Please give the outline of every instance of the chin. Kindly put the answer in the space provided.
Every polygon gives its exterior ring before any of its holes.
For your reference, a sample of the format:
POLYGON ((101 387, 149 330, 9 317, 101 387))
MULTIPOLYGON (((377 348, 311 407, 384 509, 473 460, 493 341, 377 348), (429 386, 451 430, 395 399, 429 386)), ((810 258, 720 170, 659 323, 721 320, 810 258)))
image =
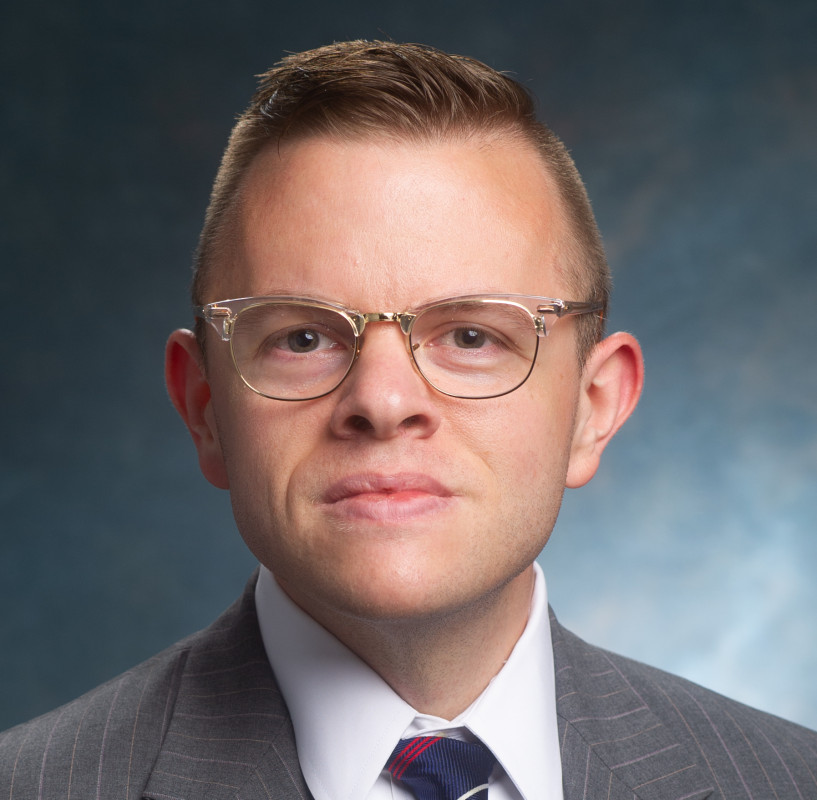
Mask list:
POLYGON ((414 571, 410 574, 395 572, 389 575, 382 572, 375 577, 369 575, 356 577, 342 582, 335 582, 329 590, 332 606, 341 614, 372 622, 427 622, 436 618, 442 619, 479 604, 480 600, 493 595, 495 591, 492 587, 470 585, 459 575, 414 571))

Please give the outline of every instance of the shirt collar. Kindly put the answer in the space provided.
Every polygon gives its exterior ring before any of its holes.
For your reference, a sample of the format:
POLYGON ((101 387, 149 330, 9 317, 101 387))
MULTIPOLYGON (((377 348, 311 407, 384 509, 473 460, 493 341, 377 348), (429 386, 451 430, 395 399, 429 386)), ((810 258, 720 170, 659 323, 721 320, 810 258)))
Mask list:
POLYGON ((381 772, 398 740, 406 735, 465 727, 490 748, 522 796, 528 798, 561 797, 561 775, 556 718, 554 673, 545 581, 539 566, 534 563, 535 579, 530 618, 506 664, 472 705, 450 723, 420 714, 400 698, 373 670, 290 600, 267 569, 262 566, 256 588, 256 603, 263 644, 292 717, 302 772, 316 800, 358 800, 367 796, 381 772))

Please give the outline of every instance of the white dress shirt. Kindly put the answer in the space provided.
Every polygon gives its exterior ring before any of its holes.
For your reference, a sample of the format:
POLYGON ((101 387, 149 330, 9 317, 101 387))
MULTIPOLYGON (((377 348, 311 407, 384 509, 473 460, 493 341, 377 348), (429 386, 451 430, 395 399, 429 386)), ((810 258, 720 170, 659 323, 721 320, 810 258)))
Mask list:
POLYGON ((291 715, 302 772, 315 800, 410 800, 412 794, 392 780, 384 766, 400 738, 441 732, 457 738, 479 738, 492 752, 499 763, 490 780, 490 800, 563 800, 555 701, 555 685, 545 580, 537 564, 529 622, 506 663, 474 703, 451 722, 415 712, 367 665, 289 599, 266 568, 262 567, 256 589, 256 606, 265 649, 291 715))

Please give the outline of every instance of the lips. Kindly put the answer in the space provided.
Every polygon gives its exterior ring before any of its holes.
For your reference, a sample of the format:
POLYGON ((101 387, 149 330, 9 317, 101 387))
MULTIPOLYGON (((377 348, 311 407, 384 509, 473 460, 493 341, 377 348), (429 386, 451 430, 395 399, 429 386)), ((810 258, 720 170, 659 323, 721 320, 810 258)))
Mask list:
POLYGON ((389 495, 407 493, 422 493, 442 497, 450 497, 453 493, 442 484, 429 476, 415 473, 403 473, 395 475, 383 475, 365 474, 349 476, 331 485, 325 493, 324 502, 333 503, 352 497, 360 495, 375 494, 389 495))
POLYGON ((332 484, 324 494, 323 501, 330 509, 332 513, 340 516, 384 522, 395 522, 445 509, 453 500, 453 492, 441 483, 427 475, 416 473, 401 473, 396 475, 362 474, 348 476, 332 484))

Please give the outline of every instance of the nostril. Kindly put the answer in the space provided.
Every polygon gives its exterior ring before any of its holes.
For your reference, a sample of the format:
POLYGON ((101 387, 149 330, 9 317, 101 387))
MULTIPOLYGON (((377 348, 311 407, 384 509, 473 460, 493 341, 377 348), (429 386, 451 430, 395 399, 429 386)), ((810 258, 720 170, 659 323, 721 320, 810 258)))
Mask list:
POLYGON ((421 424, 422 420, 420 415, 413 415, 408 417, 402 422, 402 426, 407 429, 415 427, 421 424))
POLYGON ((359 415, 354 415, 349 418, 349 423, 350 427, 357 431, 362 431, 360 432, 368 431, 373 429, 373 425, 365 416, 359 415))

